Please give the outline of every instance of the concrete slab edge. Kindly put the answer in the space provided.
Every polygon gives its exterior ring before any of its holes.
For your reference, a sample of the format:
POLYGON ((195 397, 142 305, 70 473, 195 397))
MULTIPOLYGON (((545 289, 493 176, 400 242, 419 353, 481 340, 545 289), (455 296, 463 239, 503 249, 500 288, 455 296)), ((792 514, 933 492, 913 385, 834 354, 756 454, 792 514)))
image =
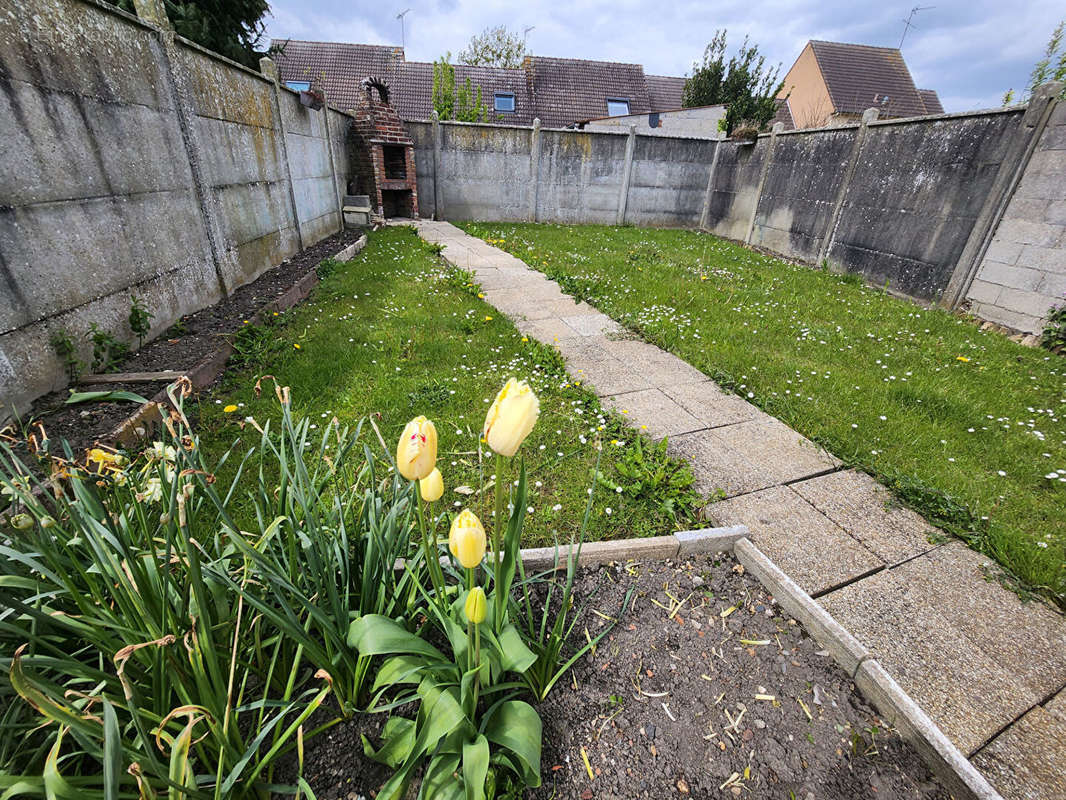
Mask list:
POLYGON ((944 783, 957 800, 1003 800, 1000 796, 961 752, 883 668, 866 648, 747 538, 741 538, 734 545, 734 553, 740 563, 756 577, 786 611, 800 622, 818 643, 827 649, 838 665, 850 675, 863 695, 874 705, 885 720, 898 729, 903 737, 913 746, 929 767, 944 783))

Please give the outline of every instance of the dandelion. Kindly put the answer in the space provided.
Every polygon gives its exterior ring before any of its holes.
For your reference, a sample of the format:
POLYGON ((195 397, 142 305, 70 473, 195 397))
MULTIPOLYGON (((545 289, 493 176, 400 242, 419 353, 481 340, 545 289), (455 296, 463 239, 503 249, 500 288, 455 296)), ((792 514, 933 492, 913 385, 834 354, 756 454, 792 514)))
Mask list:
POLYGON ((300 344, 296 343, 293 344, 294 348, 298 350, 302 348, 301 347, 300 344))
POLYGON ((967 357, 961 355, 956 357, 956 361, 957 360, 961 362, 968 362, 971 360, 967 357))
POLYGON ((234 412, 238 410, 238 406, 234 404, 228 404, 223 409, 224 413, 230 413, 234 412))

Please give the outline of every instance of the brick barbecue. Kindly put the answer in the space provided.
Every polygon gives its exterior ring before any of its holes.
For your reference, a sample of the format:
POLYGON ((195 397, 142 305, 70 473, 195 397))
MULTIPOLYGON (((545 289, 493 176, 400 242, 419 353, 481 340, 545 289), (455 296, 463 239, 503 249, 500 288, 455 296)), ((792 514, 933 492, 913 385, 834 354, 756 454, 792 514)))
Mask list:
POLYGON ((359 183, 357 193, 369 196, 372 210, 380 217, 418 217, 417 183, 414 156, 414 145, 396 111, 389 103, 388 83, 380 79, 371 77, 362 82, 363 91, 356 107, 352 129, 354 140, 353 167, 359 183))

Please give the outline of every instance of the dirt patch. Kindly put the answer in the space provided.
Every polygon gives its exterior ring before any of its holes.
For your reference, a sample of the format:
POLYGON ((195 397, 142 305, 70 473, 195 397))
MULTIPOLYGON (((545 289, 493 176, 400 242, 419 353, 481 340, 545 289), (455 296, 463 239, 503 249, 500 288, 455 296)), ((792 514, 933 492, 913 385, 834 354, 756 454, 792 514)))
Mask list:
MULTIPOLYGON (((344 230, 309 247, 259 276, 256 280, 237 289, 233 294, 214 305, 182 318, 169 330, 131 355, 112 372, 188 371, 195 366, 224 342, 262 307, 280 297, 320 262, 358 239, 362 230, 344 230)), ((64 405, 70 390, 63 389, 38 399, 34 404, 29 419, 42 421, 52 441, 67 439, 76 454, 111 432, 137 408, 132 403, 97 403, 74 406, 64 405)), ((150 398, 166 386, 166 382, 80 386, 84 390, 128 390, 150 398)))
MULTIPOLYGON (((582 660, 539 707, 543 722, 542 787, 527 796, 560 800, 739 797, 808 800, 875 798, 949 798, 918 756, 859 695, 848 677, 733 558, 725 554, 682 562, 644 563, 589 569, 581 575, 579 596, 593 598, 574 631, 583 639, 585 630, 594 637, 606 622, 598 613, 616 616, 632 587, 632 606, 593 655, 582 660)), ((361 733, 373 737, 384 719, 362 717, 340 724, 307 745, 305 775, 321 800, 350 800, 373 796, 389 773, 362 755, 361 733)))

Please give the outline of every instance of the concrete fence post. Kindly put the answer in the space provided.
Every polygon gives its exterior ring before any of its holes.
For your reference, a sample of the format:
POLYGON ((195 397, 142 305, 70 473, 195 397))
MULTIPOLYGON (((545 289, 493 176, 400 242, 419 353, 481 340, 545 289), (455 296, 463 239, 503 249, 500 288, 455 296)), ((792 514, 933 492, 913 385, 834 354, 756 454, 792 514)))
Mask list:
POLYGON ((196 112, 184 77, 176 68, 176 46, 173 28, 167 16, 162 0, 135 0, 135 7, 138 17, 156 28, 156 37, 160 44, 167 86, 170 92, 191 174, 193 189, 220 293, 224 297, 229 294, 225 265, 228 259, 224 245, 220 211, 205 176, 203 159, 195 122, 196 112))
POLYGON ((778 122, 772 126, 767 155, 762 166, 756 190, 754 203, 745 239, 745 244, 750 244, 756 222, 759 204, 768 172, 773 159, 778 135, 784 130, 784 123, 778 122))
POLYGON ((708 176, 707 184, 699 224, 700 230, 707 230, 707 226, 709 218, 711 200, 713 191, 716 169, 719 158, 720 149, 722 145, 722 139, 716 139, 714 150, 708 176))
POLYGON ((823 235, 818 254, 816 264, 821 265, 828 255, 832 246, 847 194, 849 190, 855 172, 858 159, 864 144, 870 122, 874 121, 878 118, 879 110, 872 106, 863 112, 861 119, 840 186, 837 191, 832 212, 823 235))
POLYGON ((1058 103, 1064 102, 1058 99, 1063 91, 1063 82, 1050 82, 1037 87, 1019 124, 1018 132, 1011 142, 998 171, 993 185, 956 264, 938 305, 951 309, 957 308, 966 298, 1007 208, 1027 168, 1041 136, 1058 103))
POLYGON ((325 139, 332 183, 336 199, 339 221, 338 231, 344 229, 343 200, 343 194, 338 184, 338 179, 332 140, 328 99, 325 90, 323 90, 324 102, 322 112, 324 116, 325 139))
POLYGON ((626 143, 622 181, 619 197, 618 208, 616 216, 616 224, 622 226, 625 222, 625 217, 632 175, 632 166, 635 147, 636 125, 630 125, 626 143))
POLYGON ((260 61, 260 72, 271 81, 272 108, 274 119, 273 129, 280 141, 280 154, 286 180, 289 187, 289 194, 292 210, 292 216, 297 237, 298 246, 301 251, 305 248, 296 200, 295 186, 292 179, 291 168, 287 150, 287 130, 280 102, 281 91, 278 71, 275 62, 268 57, 262 57, 260 61))
POLYGON ((433 184, 433 218, 437 220, 443 220, 443 191, 441 182, 442 140, 442 134, 439 111, 433 110, 432 115, 432 137, 433 141, 432 158, 433 184))
POLYGON ((530 167, 528 219, 532 222, 537 222, 537 213, 539 182, 539 168, 541 141, 540 131, 541 125, 539 118, 535 118, 532 125, 530 155, 530 167))

